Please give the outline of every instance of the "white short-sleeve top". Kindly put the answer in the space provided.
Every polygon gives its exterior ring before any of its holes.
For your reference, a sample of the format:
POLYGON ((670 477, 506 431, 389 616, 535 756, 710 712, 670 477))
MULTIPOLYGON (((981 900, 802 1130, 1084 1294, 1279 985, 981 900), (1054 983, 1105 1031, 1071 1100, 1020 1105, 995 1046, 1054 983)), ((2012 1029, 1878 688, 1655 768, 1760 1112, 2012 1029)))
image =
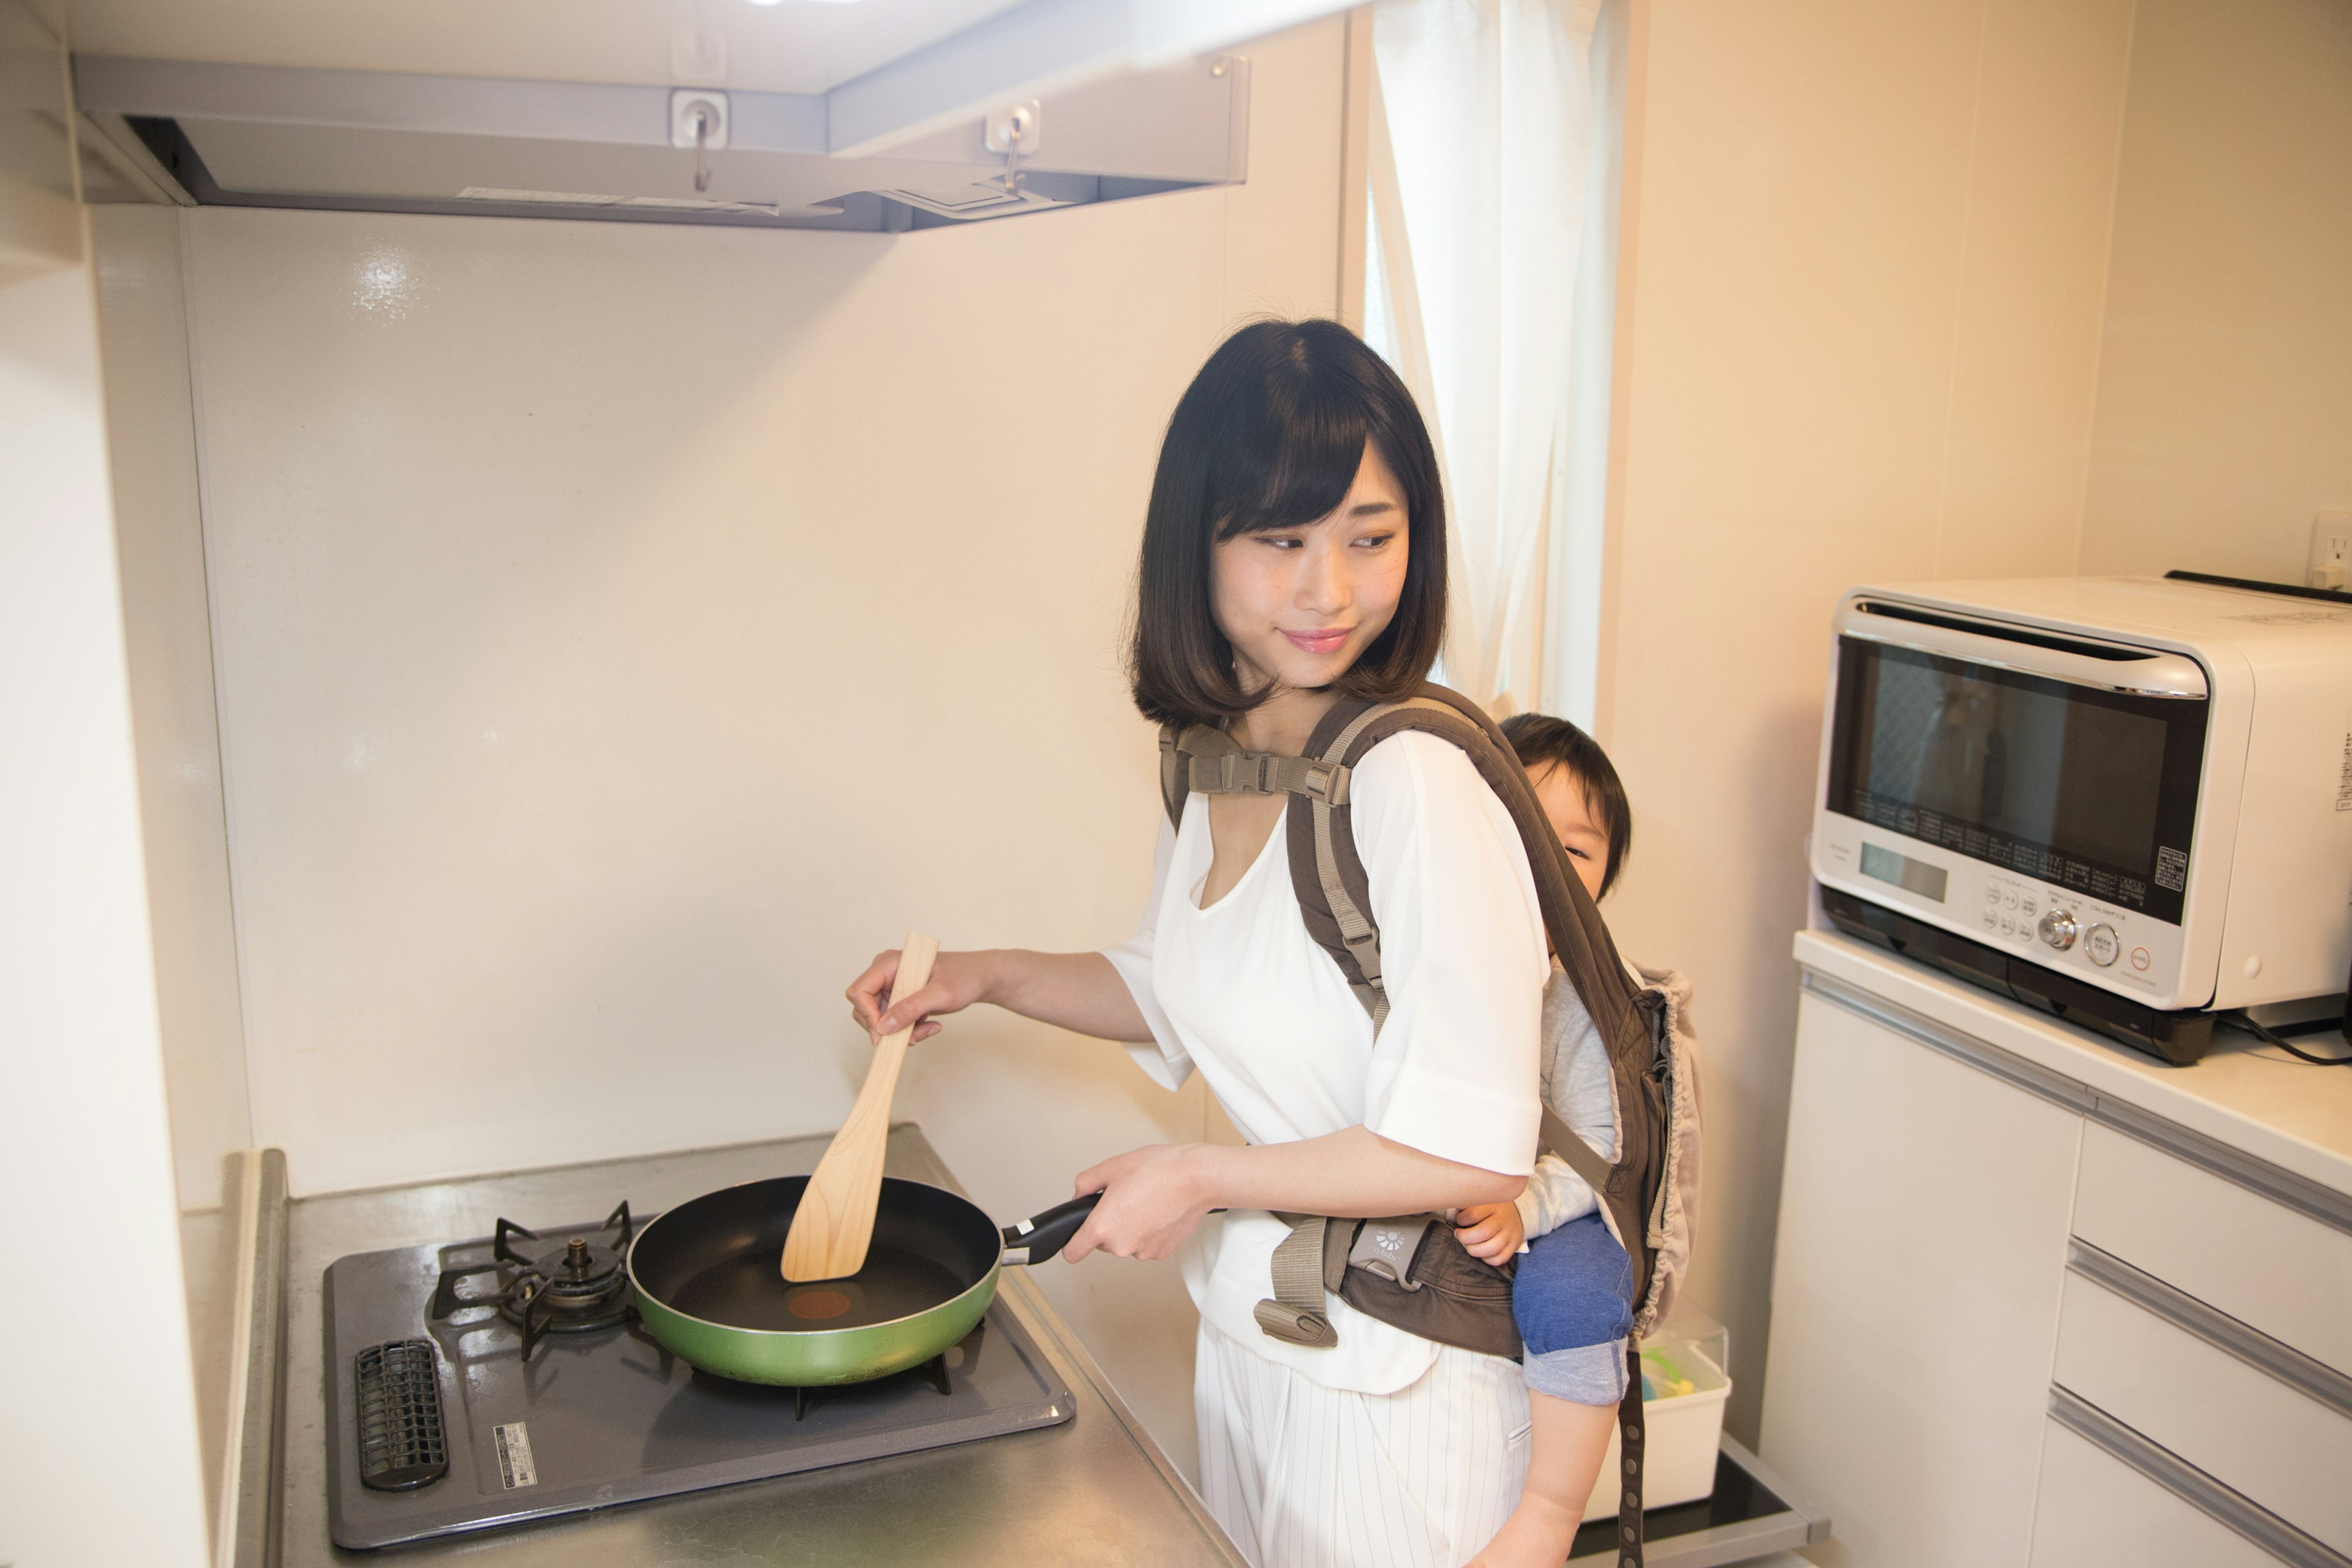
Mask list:
MULTIPOLYGON (((1368 875, 1391 1010, 1379 1037, 1335 962, 1308 936, 1290 879, 1286 827, 1279 824, 1237 886, 1207 910, 1198 904, 1213 854, 1204 796, 1189 800, 1179 830, 1161 829, 1153 891, 1131 941, 1107 951, 1152 1030, 1153 1041, 1129 1047, 1145 1072, 1171 1090, 1197 1068, 1236 1128, 1254 1144, 1307 1139, 1364 1124, 1381 1136, 1450 1160, 1512 1175, 1530 1173, 1539 1125, 1538 1052, 1542 993, 1550 965, 1525 849, 1507 811, 1456 746, 1409 731, 1377 743, 1357 765, 1350 786, 1354 836, 1368 875)), ((1365 1317, 1334 1296, 1328 1305, 1339 1343, 1316 1350, 1265 1336, 1252 1312, 1271 1292, 1270 1257, 1288 1229, 1264 1210, 1210 1216, 1181 1256, 1184 1278, 1202 1317, 1236 1341, 1332 1388, 1390 1394, 1415 1381, 1436 1356, 1433 1342, 1365 1317)))

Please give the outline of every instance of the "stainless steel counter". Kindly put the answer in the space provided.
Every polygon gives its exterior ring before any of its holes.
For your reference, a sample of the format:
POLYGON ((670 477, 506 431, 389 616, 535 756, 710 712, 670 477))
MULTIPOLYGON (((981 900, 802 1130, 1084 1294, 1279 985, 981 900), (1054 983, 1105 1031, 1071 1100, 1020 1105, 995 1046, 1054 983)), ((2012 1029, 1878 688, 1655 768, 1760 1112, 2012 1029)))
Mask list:
MULTIPOLYGON (((1074 1421, 1045 1429, 374 1552, 342 1552, 328 1539, 320 1286, 327 1266, 344 1255, 486 1236, 502 1215, 521 1224, 564 1223, 604 1212, 624 1196, 642 1216, 739 1181, 811 1171, 828 1141, 814 1137, 285 1202, 282 1176, 258 1182, 238 1229, 245 1242, 242 1332, 252 1350, 234 1387, 247 1392, 227 1450, 247 1457, 230 1568, 376 1563, 385 1568, 468 1559, 500 1568, 657 1564, 664 1568, 924 1564, 1185 1568, 1246 1568, 1245 1562, 1021 1268, 1005 1270, 998 1297, 1036 1340, 1078 1401, 1074 1421), (283 1387, 283 1425, 273 1426, 264 1407, 283 1387), (265 1540, 268 1494, 275 1493, 277 1542, 265 1540)), ((1656 1568, 1716 1568, 1827 1538, 1829 1525, 1738 1444, 1726 1437, 1711 1499, 1651 1513, 1648 1560, 1656 1568)), ((912 1123, 891 1129, 888 1173, 961 1190, 912 1123)), ((1601 1520, 1580 1534, 1571 1563, 1615 1560, 1611 1521, 1601 1520)))
MULTIPOLYGON (((1244 1568, 1243 1558, 1021 1269, 1007 1269, 999 1297, 1036 1339, 1079 1401, 1076 1419, 1053 1428, 677 1497, 538 1524, 373 1552, 346 1552, 331 1545, 327 1529, 320 1281, 328 1265, 346 1254, 486 1236, 501 1215, 522 1224, 570 1222, 626 1198, 641 1215, 736 1182, 812 1171, 828 1140, 818 1137, 301 1200, 291 1206, 286 1266, 285 1402, 279 1496, 282 1562, 289 1568, 331 1563, 405 1564, 458 1559, 507 1568, 621 1564, 750 1568, 755 1564, 993 1564, 1244 1568)), ((892 1128, 888 1173, 955 1189, 956 1184, 912 1123, 892 1128)))

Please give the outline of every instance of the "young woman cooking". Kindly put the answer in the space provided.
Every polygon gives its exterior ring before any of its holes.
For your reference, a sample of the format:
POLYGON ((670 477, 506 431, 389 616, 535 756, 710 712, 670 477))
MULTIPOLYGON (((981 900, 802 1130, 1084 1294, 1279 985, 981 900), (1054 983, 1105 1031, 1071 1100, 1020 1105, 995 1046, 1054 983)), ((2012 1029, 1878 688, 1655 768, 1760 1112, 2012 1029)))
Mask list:
MULTIPOLYGON (((1247 1143, 1162 1145, 1121 1153, 1078 1175, 1076 1189, 1105 1195, 1066 1253, 1160 1258, 1178 1252, 1200 1315, 1195 1385, 1202 1491, 1215 1516, 1259 1568, 1459 1565, 1485 1545, 1510 1514, 1526 1467, 1529 1405, 1517 1365, 1412 1335, 1328 1300, 1338 1344, 1310 1349, 1267 1337, 1253 1317, 1286 1227, 1276 1212, 1370 1217, 1510 1202, 1531 1172, 1537 1138, 1539 1017, 1549 965, 1531 876, 1512 820, 1462 752, 1436 737, 1405 731, 1374 746, 1352 775, 1353 825, 1381 936, 1391 1010, 1380 1034, 1300 917, 1281 833, 1284 797, 1195 795, 1158 844, 1153 890, 1132 939, 1100 953, 942 952, 928 984, 884 1012, 898 954, 886 952, 848 988, 856 1017, 877 1034, 984 1002, 1128 1047, 1146 1072, 1171 1089, 1198 1069, 1247 1143)), ((1201 370, 1171 416, 1147 511, 1129 671, 1136 704, 1153 721, 1220 724, 1247 750, 1296 754, 1341 695, 1392 700, 1418 689, 1441 646, 1446 594, 1444 509, 1433 450, 1411 397, 1389 366, 1341 326, 1258 322, 1229 338, 1201 370)))

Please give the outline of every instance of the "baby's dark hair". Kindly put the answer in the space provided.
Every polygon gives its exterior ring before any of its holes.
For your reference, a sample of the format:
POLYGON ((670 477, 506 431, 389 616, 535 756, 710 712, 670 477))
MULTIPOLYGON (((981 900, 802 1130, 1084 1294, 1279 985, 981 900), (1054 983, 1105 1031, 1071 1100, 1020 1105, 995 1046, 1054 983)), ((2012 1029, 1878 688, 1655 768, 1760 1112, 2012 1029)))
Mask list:
POLYGON ((1588 808, 1607 835, 1608 851, 1601 888, 1602 897, 1612 889, 1630 851, 1633 829, 1629 799, 1616 769, 1598 742, 1573 722, 1559 717, 1529 712, 1517 714, 1502 721, 1500 728, 1531 777, 1552 766, 1565 767, 1582 786, 1588 808))

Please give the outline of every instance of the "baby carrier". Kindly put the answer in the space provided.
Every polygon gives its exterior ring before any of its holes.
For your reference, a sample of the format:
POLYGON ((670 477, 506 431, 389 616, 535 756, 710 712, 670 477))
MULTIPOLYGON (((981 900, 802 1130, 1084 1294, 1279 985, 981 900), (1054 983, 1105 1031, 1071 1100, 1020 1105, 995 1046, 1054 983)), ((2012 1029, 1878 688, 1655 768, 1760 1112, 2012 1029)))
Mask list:
MULTIPOLYGON (((1476 704, 1433 683, 1402 703, 1342 700, 1319 723, 1301 757, 1248 752, 1214 728, 1162 728, 1160 786, 1171 824, 1180 825, 1189 793, 1286 795, 1289 871, 1309 933, 1334 959, 1379 1032, 1390 1010, 1368 881, 1352 831, 1349 790, 1354 766, 1375 743, 1406 729, 1434 734, 1461 749, 1507 807, 1524 843, 1553 952, 1606 1043, 1612 1064, 1618 1157, 1605 1162, 1545 1108, 1539 1148, 1561 1157, 1598 1194, 1602 1216, 1633 1261, 1634 1309, 1627 1393, 1620 1407, 1622 1466, 1618 1551, 1622 1568, 1642 1563, 1643 1406, 1638 1343, 1667 1312, 1688 1261, 1696 1210, 1699 1121, 1694 1040, 1677 997, 1626 964, 1551 828, 1510 745, 1476 704)), ((1510 1310, 1511 1270, 1472 1258, 1441 1215, 1362 1220, 1283 1215, 1293 1229, 1273 1257, 1273 1296, 1256 1306, 1258 1324, 1270 1336, 1307 1347, 1338 1342, 1327 1311, 1327 1291, 1372 1318, 1441 1342, 1516 1358, 1522 1351, 1510 1310)))

